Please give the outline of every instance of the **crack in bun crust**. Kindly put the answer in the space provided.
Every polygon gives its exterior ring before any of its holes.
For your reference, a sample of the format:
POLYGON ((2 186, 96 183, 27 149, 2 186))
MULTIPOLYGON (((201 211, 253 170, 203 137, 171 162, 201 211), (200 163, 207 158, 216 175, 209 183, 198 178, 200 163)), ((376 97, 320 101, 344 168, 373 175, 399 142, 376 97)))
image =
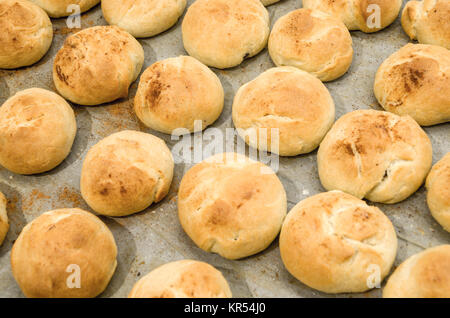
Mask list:
POLYGON ((189 54, 206 65, 221 69, 230 68, 241 64, 244 59, 257 55, 266 46, 270 30, 268 10, 257 0, 196 0, 188 9, 182 24, 182 32, 184 47, 189 54))
POLYGON ((399 115, 409 115, 413 118, 422 126, 434 125, 450 121, 450 95, 448 91, 450 84, 450 51, 439 46, 419 44, 408 44, 383 61, 377 72, 374 85, 374 93, 381 106, 386 110, 399 115))
POLYGON ((45 12, 40 8, 31 2, 22 0, 1 0, 0 5, 0 68, 8 69, 12 69, 31 65, 39 61, 46 53, 51 45, 53 37, 53 30, 51 21, 45 12))
POLYGON ((117 265, 117 247, 113 235, 106 225, 97 217, 93 214, 80 209, 61 209, 44 213, 25 226, 13 246, 11 253, 11 264, 13 275, 25 296, 32 298, 82 298, 95 297, 104 291, 113 275, 117 265), (70 265, 78 265, 81 284, 80 288, 70 288, 67 283, 71 273, 68 269, 70 265))
POLYGON ((328 133, 319 147, 318 156, 318 165, 319 175, 322 185, 328 190, 340 190, 353 195, 360 199, 365 198, 374 202, 390 204, 399 202, 409 197, 422 185, 431 167, 432 159, 432 147, 428 136, 414 120, 408 116, 401 117, 391 113, 372 110, 357 110, 342 116, 334 125, 328 133))
POLYGON ((68 37, 56 55, 53 67, 53 80, 58 92, 67 99, 77 104, 84 105, 97 105, 113 101, 119 98, 124 98, 128 96, 129 85, 137 79, 144 61, 144 51, 139 42, 127 32, 115 26, 97 26, 88 28, 68 37))
POLYGON ((381 280, 388 274, 395 260, 397 249, 397 239, 395 230, 392 224, 385 214, 376 207, 368 206, 365 202, 345 193, 338 191, 331 191, 310 197, 300 202, 289 212, 283 225, 280 237, 280 251, 283 262, 289 272, 302 282, 310 287, 326 293, 346 293, 363 292, 369 290, 368 282, 373 268, 378 268, 381 280))
POLYGON ((172 181, 174 165, 172 154, 163 140, 150 134, 136 131, 122 131, 104 138, 90 149, 84 160, 81 173, 81 180, 80 184, 82 197, 94 211, 103 215, 114 216, 125 216, 142 211, 152 204, 160 201, 167 195, 172 181))
POLYGON ((268 167, 263 164, 236 153, 226 153, 213 156, 194 166, 186 173, 181 182, 178 195, 178 213, 180 222, 184 230, 197 246, 206 251, 216 253, 228 259, 238 259, 253 255, 267 248, 279 233, 283 221, 286 214, 287 204, 286 194, 282 184, 274 172, 268 167))

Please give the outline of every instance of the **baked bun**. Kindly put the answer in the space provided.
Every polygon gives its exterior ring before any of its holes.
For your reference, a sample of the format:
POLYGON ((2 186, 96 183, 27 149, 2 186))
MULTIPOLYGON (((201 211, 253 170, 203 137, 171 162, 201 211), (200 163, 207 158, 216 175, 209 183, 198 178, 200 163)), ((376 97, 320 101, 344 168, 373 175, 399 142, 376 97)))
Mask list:
POLYGON ((255 56, 266 46, 270 30, 268 12, 259 0, 196 0, 188 9, 182 24, 182 30, 184 46, 188 54, 209 66, 221 69, 233 67, 242 63, 244 59, 255 56))
POLYGON ((51 170, 60 164, 69 154, 77 132, 77 127, 74 112, 70 106, 62 97, 48 90, 37 88, 31 88, 19 92, 7 100, 0 108, 0 165, 15 173, 22 174, 37 174, 51 170))
POLYGON ((7 209, 7 201, 4 195, 0 191, 0 247, 3 242, 9 229, 9 224, 6 207, 7 209))
POLYGON ((381 280, 388 274, 396 257, 397 245, 397 239, 395 229, 390 221, 378 207, 369 206, 363 201, 339 191, 333 191, 316 195, 300 202, 289 212, 283 225, 280 237, 280 251, 283 262, 289 272, 300 281, 310 287, 326 293, 346 293, 363 292, 372 288, 371 284, 377 282, 371 280, 371 275, 378 272, 381 280))
POLYGON ((450 14, 450 1, 446 0, 426 0, 422 1, 411 1, 407 2, 402 14, 401 22, 404 30, 412 40, 418 40, 420 43, 438 45, 450 49, 450 22, 449 18, 450 14))
POLYGON ((163 140, 150 134, 134 131, 122 131, 106 137, 90 149, 83 163, 81 175, 81 193, 83 198, 92 209, 98 213, 110 216, 124 216, 139 212, 145 209, 153 203, 161 201, 168 194, 173 175, 174 163, 171 152, 163 140))
POLYGON ((110 25, 116 25, 125 30, 135 37, 141 38, 154 36, 167 30, 173 26, 184 12, 186 5, 186 0, 102 0, 101 4, 104 18, 110 25))
POLYGON ((264 6, 268 6, 275 3, 279 2, 281 0, 261 0, 261 1, 264 6))
POLYGON ((350 33, 341 21, 320 11, 305 9, 298 9, 287 14, 279 19, 275 24, 270 35, 269 42, 269 53, 274 63, 278 66, 292 66, 308 72, 314 75, 323 81, 331 81, 340 77, 346 73, 352 62, 353 56, 352 39, 350 33))
POLYGON ((320 10, 340 19, 346 25, 349 30, 359 30, 368 33, 373 33, 385 28, 394 22, 400 12, 403 0, 332 0, 304 0, 302 1, 304 9, 305 8, 320 10))
POLYGON ((191 260, 182 260, 165 264, 157 268, 142 278, 135 284, 128 297, 131 298, 231 298, 232 294, 227 282, 220 271, 208 264, 203 262, 191 260))
POLYGON ((88 28, 68 37, 56 55, 53 67, 53 77, 55 85, 60 94, 74 103, 85 105, 96 105, 113 101, 119 98, 124 98, 128 96, 129 87, 138 77, 144 61, 144 50, 137 40, 128 33, 115 26, 97 26, 88 28))
POLYGON ((421 126, 428 126, 450 121, 450 95, 448 91, 450 84, 450 50, 437 46, 417 44, 408 44, 385 60, 379 68, 375 78, 374 91, 376 97, 383 108, 399 115, 411 115, 421 126))
POLYGON ((446 231, 450 232, 450 152, 448 152, 439 162, 434 165, 426 180, 426 187, 428 191, 427 196, 427 203, 432 215, 443 227, 446 231))
POLYGON ((40 8, 29 1, 21 0, 0 0, 0 68, 9 69, 32 65, 38 61, 46 54, 52 43, 53 35, 52 23, 46 13, 40 8))
POLYGON ((42 8, 47 12, 50 17, 55 18, 65 17, 76 13, 68 6, 74 5, 78 5, 80 9, 80 14, 87 11, 99 3, 100 3, 100 0, 30 0, 42 8))
POLYGON ((332 125, 335 119, 335 107, 332 97, 322 82, 315 77, 301 70, 291 67, 280 67, 270 69, 240 88, 235 97, 232 110, 234 124, 242 138, 251 146, 264 151, 269 150, 283 156, 294 156, 310 152, 317 148, 319 144, 332 125), (276 136, 279 149, 272 149, 272 129, 278 129, 276 136))
POLYGON ((194 131, 194 123, 197 119, 202 122, 202 130, 215 122, 222 112, 224 101, 224 92, 219 78, 207 67, 192 57, 186 56, 176 57, 157 62, 149 67, 141 76, 134 103, 134 108, 139 119, 147 126, 158 131, 169 134, 174 133, 174 129, 185 128, 192 132, 194 131))
POLYGON ((361 198, 365 198, 374 202, 390 204, 399 202, 409 197, 422 185, 431 167, 432 161, 432 148, 431 143, 427 135, 413 119, 408 116, 401 117, 391 113, 372 110, 359 110, 347 114, 340 118, 328 133, 321 144, 318 153, 318 169, 321 182, 326 190, 340 190, 361 198))
POLYGON ((450 245, 443 245, 431 248, 420 253, 413 255, 400 265, 390 277, 383 291, 383 298, 450 298, 450 245))
POLYGON ((287 200, 285 191, 279 179, 271 169, 263 164, 236 153, 217 154, 196 165, 187 172, 181 182, 178 195, 178 209, 180 222, 184 230, 197 246, 206 251, 216 253, 228 259, 240 259, 257 253, 267 248, 276 237, 279 232, 287 210, 287 200))
POLYGON ((24 228, 13 246, 11 254, 11 263, 13 275, 25 296, 33 298, 80 298, 95 297, 104 291, 114 273, 117 263, 116 259, 117 249, 112 233, 101 220, 91 213, 78 209, 62 209, 44 213, 26 226, 24 228))

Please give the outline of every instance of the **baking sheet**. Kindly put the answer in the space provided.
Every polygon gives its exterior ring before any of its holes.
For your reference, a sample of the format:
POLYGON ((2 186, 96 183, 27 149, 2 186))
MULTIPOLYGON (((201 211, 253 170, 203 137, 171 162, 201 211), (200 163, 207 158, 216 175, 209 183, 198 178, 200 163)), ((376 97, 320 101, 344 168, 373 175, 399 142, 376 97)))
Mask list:
MULTIPOLYGON (((117 270, 102 297, 125 297, 138 279, 159 265, 179 259, 194 259, 208 262, 221 270, 229 282, 235 297, 379 297, 382 291, 378 289, 362 294, 327 295, 313 290, 300 283, 285 270, 280 258, 277 240, 266 250, 258 255, 237 261, 226 260, 217 255, 205 253, 194 245, 184 232, 178 222, 176 201, 178 188, 181 178, 191 165, 177 163, 171 189, 166 199, 141 213, 125 218, 102 218, 114 234, 119 250, 117 270)), ((22 176, 14 174, 0 167, 0 190, 9 198, 8 211, 11 227, 4 244, 0 248, 0 297, 24 297, 12 276, 10 265, 10 252, 12 245, 25 225, 44 212, 57 208, 77 207, 90 210, 81 197, 79 190, 79 181, 82 161, 90 147, 106 136, 125 129, 134 129, 152 133, 164 139, 171 148, 176 143, 167 135, 155 132, 140 124, 132 109, 132 103, 137 87, 138 80, 131 86, 129 98, 97 107, 84 107, 72 105, 76 113, 78 132, 71 154, 60 166, 50 172, 33 176, 22 176)), ((398 20, 385 30, 372 34, 352 32, 355 52, 354 61, 348 73, 343 77, 333 82, 325 84, 330 91, 336 104, 337 118, 348 112, 359 109, 380 109, 373 94, 372 86, 376 70, 383 60, 407 43, 408 39, 398 20)), ((450 242, 450 234, 444 231, 432 218, 426 204, 426 192, 423 187, 406 201, 393 205, 377 204, 388 216, 395 226, 399 239, 399 249, 395 267, 411 255, 429 247, 450 242)), ((65 19, 53 19, 55 34, 51 49, 41 61, 31 67, 12 71, 0 70, 0 105, 10 96, 21 90, 33 87, 39 87, 55 91, 51 70, 54 57, 66 37, 74 31, 67 28, 65 19)), ((316 160, 317 151, 310 154, 291 158, 280 158, 280 168, 278 174, 286 189, 290 208, 304 198, 324 191, 319 181, 316 160)), ((213 126, 222 129, 232 127, 231 106, 234 95, 238 88, 273 65, 266 49, 257 56, 246 61, 238 67, 223 71, 214 69, 225 89, 226 99, 223 114, 213 126)), ((145 64, 143 70, 156 61, 185 54, 181 37, 181 18, 175 27, 154 38, 139 40, 145 51, 145 64)), ((450 123, 426 128, 433 145, 433 164, 450 149, 450 123)), ((279 17, 301 6, 301 1, 283 0, 269 8, 272 26, 279 17)), ((98 25, 106 25, 99 6, 82 15, 82 28, 98 25)))

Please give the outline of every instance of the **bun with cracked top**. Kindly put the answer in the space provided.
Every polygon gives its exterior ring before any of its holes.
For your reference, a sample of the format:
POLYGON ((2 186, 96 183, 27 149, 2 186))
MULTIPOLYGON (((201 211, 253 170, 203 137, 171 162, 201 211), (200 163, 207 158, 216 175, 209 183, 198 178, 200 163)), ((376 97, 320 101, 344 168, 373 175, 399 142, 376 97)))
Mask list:
POLYGON ((125 31, 115 26, 97 26, 88 28, 68 37, 56 55, 53 67, 53 80, 58 92, 68 100, 81 105, 97 105, 113 101, 119 98, 124 98, 128 96, 129 85, 137 79, 144 61, 144 50, 137 40, 125 31))
POLYGON ((0 108, 0 164, 7 169, 15 173, 28 175, 41 173, 51 170, 60 164, 70 153, 77 131, 76 121, 74 112, 68 103, 60 96, 50 91, 38 88, 31 88, 19 92, 7 100, 0 108))
POLYGON ((429 126, 450 121, 450 95, 448 91, 450 84, 450 51, 438 46, 418 44, 407 44, 384 61, 377 72, 374 85, 374 92, 377 99, 385 110, 401 115, 411 115, 421 126, 429 126))
POLYGON ((404 30, 412 40, 418 40, 419 43, 437 45, 450 49, 450 18, 450 1, 446 0, 425 0, 421 1, 408 1, 406 4, 402 14, 401 22, 404 30))
POLYGON ((303 6, 305 8, 320 10, 340 19, 345 24, 349 30, 359 30, 368 33, 373 33, 385 28, 394 22, 398 16, 402 5, 402 0, 316 0, 302 0, 303 6))
POLYGON ((182 260, 165 264, 155 269, 138 281, 134 286, 128 297, 131 298, 231 298, 232 294, 227 282, 220 271, 208 264, 203 262, 191 260, 182 260))
POLYGON ((350 34, 343 23, 337 19, 327 14, 317 10, 303 9, 298 9, 287 14, 279 19, 275 24, 270 35, 269 42, 269 53, 274 63, 278 66, 293 66, 310 73, 323 81, 331 81, 340 77, 347 72, 352 62, 353 56, 352 39, 350 34))
POLYGON ((244 59, 255 56, 266 46, 270 30, 268 11, 259 0, 196 0, 188 9, 182 24, 182 33, 184 46, 188 54, 209 66, 221 69, 230 68, 241 64, 244 59))
POLYGON ((396 257, 397 245, 397 239, 395 230, 392 224, 385 214, 376 207, 369 206, 363 201, 339 191, 332 191, 307 198, 296 205, 288 214, 282 228, 280 238, 280 251, 283 262, 289 272, 300 281, 310 287, 326 293, 348 293, 363 292, 370 289, 370 276, 375 271, 380 274, 382 279, 388 274, 396 257))
POLYGON ((139 212, 145 209, 153 203, 161 201, 168 194, 173 175, 174 163, 171 152, 163 140, 150 134, 127 130, 110 135, 102 140, 90 149, 83 163, 81 175, 81 193, 83 198, 94 211, 103 215, 112 216, 124 216, 139 212))
POLYGON ((293 67, 280 67, 270 69, 240 88, 235 97, 233 105, 233 122, 242 138, 250 145, 261 150, 269 150, 284 156, 294 156, 312 151, 317 148, 323 138, 334 122, 335 116, 335 108, 333 100, 327 89, 320 80, 310 74, 293 67), (278 129, 278 150, 272 148, 272 138, 277 138, 272 136, 272 129, 278 129))
POLYGON ((22 0, 1 0, 0 5, 0 69, 13 69, 31 65, 39 61, 46 53, 52 44, 53 34, 52 24, 46 13, 40 8, 31 2, 22 0))
POLYGON ((443 245, 435 247, 429 248, 420 253, 413 255, 401 264, 390 277, 383 291, 383 298, 450 298, 450 245, 443 245))
POLYGON ((175 58, 171 58, 155 63, 145 70, 140 79, 139 85, 134 102, 134 108, 139 119, 147 126, 158 131, 169 134, 176 133, 176 129, 184 128, 194 133, 195 121, 201 121, 201 128, 203 129, 215 122, 222 112, 224 101, 224 93, 222 85, 218 77, 207 67, 192 57, 186 56, 182 56, 175 58))
POLYGON ((186 6, 186 0, 102 0, 101 4, 104 18, 111 25, 116 25, 125 30, 135 37, 142 38, 154 36, 167 30, 175 24, 183 13, 186 6))
POLYGON ((282 184, 274 172, 268 167, 263 164, 236 153, 226 153, 213 156, 196 165, 187 172, 181 182, 178 195, 178 211, 181 224, 184 230, 197 246, 206 251, 216 253, 228 259, 240 259, 260 252, 268 247, 278 234, 286 214, 287 204, 286 194, 282 184))
POLYGON ((11 253, 11 264, 13 275, 19 286, 26 297, 35 298, 80 298, 95 297, 104 291, 113 275, 117 265, 117 247, 113 235, 106 225, 97 217, 91 213, 78 209, 61 209, 44 213, 24 227, 14 244, 11 253))
POLYGON ((432 147, 428 136, 414 120, 408 116, 401 117, 391 113, 372 110, 358 110, 342 116, 334 125, 328 133, 319 147, 318 156, 318 167, 320 179, 325 189, 330 190, 340 190, 360 198, 364 198, 376 202, 391 204, 399 202, 409 197, 422 185, 431 167, 432 161, 432 147))

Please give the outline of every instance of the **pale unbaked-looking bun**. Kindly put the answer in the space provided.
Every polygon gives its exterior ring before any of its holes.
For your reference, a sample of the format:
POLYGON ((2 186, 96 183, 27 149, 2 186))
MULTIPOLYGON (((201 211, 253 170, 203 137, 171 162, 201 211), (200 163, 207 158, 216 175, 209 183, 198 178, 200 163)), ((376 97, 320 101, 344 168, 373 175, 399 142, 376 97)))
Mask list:
POLYGON ((42 8, 47 12, 50 17, 55 18, 65 17, 79 12, 75 11, 73 5, 78 5, 81 13, 88 11, 90 9, 99 3, 100 3, 100 0, 30 0, 42 8))
POLYGON ((22 174, 35 174, 48 171, 59 165, 69 154, 76 135, 77 127, 74 113, 71 107, 62 97, 48 90, 37 88, 31 88, 19 92, 7 100, 0 108, 0 165, 15 173, 22 174))
POLYGON ((139 119, 147 126, 158 131, 169 134, 174 133, 174 129, 185 128, 193 133, 195 121, 200 121, 202 130, 215 122, 222 112, 224 101, 224 92, 220 80, 209 68, 190 56, 181 56, 176 58, 171 58, 157 62, 145 70, 140 79, 139 85, 134 102, 134 108, 139 119))
POLYGON ((101 3, 104 19, 111 25, 116 25, 125 30, 135 37, 141 38, 146 37, 151 37, 167 30, 175 24, 184 11, 186 4, 186 0, 102 0, 101 3))
POLYGON ((234 99, 232 114, 234 124, 242 138, 251 146, 258 149, 271 151, 283 156, 294 156, 312 151, 317 148, 319 144, 332 125, 335 119, 335 108, 333 100, 327 89, 320 80, 310 74, 293 67, 280 67, 270 69, 239 89, 234 99), (272 148, 272 129, 279 129, 273 138, 278 138, 278 151, 272 148))
POLYGON ((428 126, 450 121, 450 96, 449 92, 450 82, 450 50, 437 46, 418 44, 407 44, 384 61, 377 72, 374 85, 374 92, 377 99, 385 110, 401 115, 409 115, 417 121, 421 126, 428 126))
POLYGON ((399 202, 409 197, 422 185, 431 167, 432 161, 432 147, 428 136, 414 120, 408 116, 401 117, 391 113, 372 110, 360 110, 346 114, 337 121, 325 137, 319 148, 317 161, 320 179, 325 189, 330 190, 340 190, 360 198, 365 198, 374 202, 390 204, 399 202))
POLYGON ((147 133, 127 130, 110 135, 99 142, 90 149, 83 163, 81 175, 81 193, 83 198, 92 209, 98 213, 110 216, 124 216, 139 212, 145 209, 153 203, 161 201, 168 194, 173 175, 174 163, 171 152, 162 139, 147 133))
POLYGON ((244 59, 255 56, 266 46, 270 30, 268 12, 259 0, 196 0, 188 9, 182 24, 182 30, 184 46, 188 53, 206 65, 222 69, 236 66, 242 63, 244 59))
POLYGON ((4 195, 0 191, 0 247, 3 242, 9 229, 9 224, 7 212, 7 201, 4 195))
POLYGON ((390 277, 383 291, 383 298, 450 298, 450 245, 443 245, 427 249, 420 253, 413 255, 401 264, 390 277))
POLYGON ((371 289, 376 280, 370 276, 378 272, 381 280, 388 274, 395 260, 397 249, 397 239, 395 230, 392 224, 385 214, 376 207, 369 206, 363 201, 339 191, 333 191, 316 195, 306 199, 297 204, 288 214, 282 228, 280 238, 280 251, 283 262, 289 272, 300 281, 310 287, 326 293, 346 293, 363 292, 371 289))
POLYGON ((271 169, 263 164, 236 153, 227 153, 213 156, 196 165, 187 172, 181 182, 178 195, 178 211, 181 224, 184 230, 197 246, 208 252, 216 253, 228 259, 240 259, 260 252, 269 246, 278 234, 287 211, 287 200, 285 191, 279 179, 271 169))
POLYGON ((349 30, 359 30, 368 33, 376 32, 387 27, 388 26, 393 23, 399 14, 402 4, 402 0, 331 0, 302 0, 303 6, 305 8, 320 10, 340 19, 346 25, 349 30))
POLYGON ((450 232, 450 152, 448 152, 442 159, 433 166, 426 180, 426 187, 428 191, 427 196, 427 203, 432 215, 438 223, 440 223, 446 231, 450 232))
POLYGON ((141 279, 135 284, 128 297, 131 298, 231 298, 232 294, 227 282, 220 271, 208 264, 203 262, 191 260, 182 260, 165 264, 155 269, 141 279))
POLYGON ((353 56, 352 39, 350 33, 341 21, 327 14, 317 10, 302 9, 298 9, 287 14, 279 19, 275 24, 270 35, 269 42, 269 53, 274 63, 278 66, 292 66, 308 72, 314 75, 323 81, 330 81, 340 77, 346 73, 352 62, 353 56))
POLYGON ((144 50, 137 40, 125 31, 115 26, 97 26, 88 28, 68 37, 56 55, 53 67, 53 79, 56 87, 60 94, 72 102, 83 105, 96 105, 113 101, 119 98, 124 98, 128 96, 129 85, 138 77, 144 61, 144 50))
POLYGON ((404 30, 412 40, 418 40, 419 43, 437 45, 450 49, 450 0, 424 0, 422 1, 411 1, 407 2, 403 11, 401 21, 404 30))
POLYGON ((91 213, 78 209, 63 209, 46 212, 25 226, 12 248, 11 255, 11 264, 14 277, 25 296, 32 298, 80 298, 95 297, 104 291, 114 273, 117 263, 117 249, 113 235, 105 224, 97 217, 91 213))
POLYGON ((0 5, 0 68, 9 69, 32 65, 38 61, 46 54, 52 43, 53 35, 52 23, 46 13, 40 8, 31 2, 22 0, 1 0, 0 5))

